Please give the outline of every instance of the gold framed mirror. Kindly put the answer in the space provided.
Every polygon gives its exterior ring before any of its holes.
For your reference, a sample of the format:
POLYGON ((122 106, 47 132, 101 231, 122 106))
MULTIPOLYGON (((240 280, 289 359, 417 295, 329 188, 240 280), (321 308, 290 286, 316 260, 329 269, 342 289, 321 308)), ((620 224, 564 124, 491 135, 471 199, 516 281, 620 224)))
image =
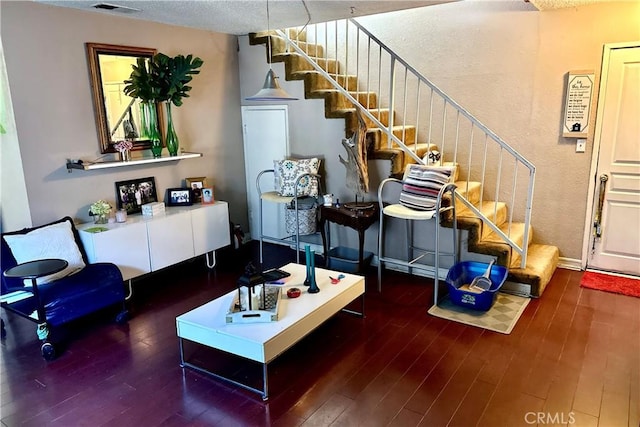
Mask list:
MULTIPOLYGON (((91 86, 98 135, 101 153, 112 153, 116 151, 113 145, 116 141, 127 139, 133 142, 133 150, 150 149, 151 142, 141 131, 142 127, 140 105, 140 99, 130 97, 124 93, 124 81, 130 77, 132 66, 141 57, 150 59, 157 53, 156 49, 95 43, 86 43, 91 86)), ((164 116, 161 108, 156 104, 156 108, 159 130, 164 128, 164 116)))

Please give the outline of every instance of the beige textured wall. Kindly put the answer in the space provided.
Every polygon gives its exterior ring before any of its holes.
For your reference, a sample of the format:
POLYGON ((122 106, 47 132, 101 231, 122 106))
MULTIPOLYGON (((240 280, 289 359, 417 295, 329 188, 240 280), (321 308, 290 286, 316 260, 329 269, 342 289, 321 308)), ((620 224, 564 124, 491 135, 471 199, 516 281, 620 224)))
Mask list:
POLYGON ((87 207, 99 198, 115 202, 114 181, 154 176, 161 199, 166 188, 180 186, 186 177, 206 176, 216 184, 216 198, 229 201, 231 220, 246 227, 247 221, 241 124, 237 48, 237 38, 233 36, 142 21, 27 2, 2 2, 0 7, 2 39, 14 110, 29 203, 33 224, 39 224, 67 215, 88 221, 87 207), (95 42, 155 48, 170 55, 193 53, 205 60, 200 74, 193 79, 191 95, 180 108, 174 108, 174 120, 181 143, 188 151, 203 152, 203 158, 148 166, 139 166, 93 171, 67 173, 65 163, 67 158, 94 159, 100 157, 90 89, 84 42, 95 42))
MULTIPOLYGON (((599 80, 603 44, 640 40, 640 2, 617 2, 544 12, 537 11, 527 4, 504 1, 467 1, 359 19, 374 34, 537 166, 533 212, 534 241, 558 246, 563 257, 580 259, 583 239, 594 125, 589 136, 586 153, 575 153, 575 139, 562 137, 561 129, 567 72, 571 70, 594 70, 599 80), (401 23, 401 32, 393 25, 388 22, 401 23)), ((591 114, 595 118, 595 103, 591 114)))
POLYGON ((3 129, 0 133, 0 196, 5 195, 0 198, 0 231, 6 231, 19 229, 31 226, 30 211, 26 195, 26 189, 14 117, 11 102, 9 84, 7 77, 4 56, 4 52, 0 41, 0 123, 3 129))

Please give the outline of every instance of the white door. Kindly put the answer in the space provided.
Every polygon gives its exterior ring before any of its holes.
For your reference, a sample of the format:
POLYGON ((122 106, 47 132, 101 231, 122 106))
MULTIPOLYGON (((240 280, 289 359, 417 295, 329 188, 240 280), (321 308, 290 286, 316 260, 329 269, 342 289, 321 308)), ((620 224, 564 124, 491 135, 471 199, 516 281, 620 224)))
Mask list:
MULTIPOLYGON (((249 214, 250 234, 253 239, 258 239, 260 232, 259 202, 256 184, 256 178, 261 171, 274 168, 273 161, 284 159, 288 154, 289 147, 288 134, 288 105, 271 105, 269 106, 242 106, 242 113, 245 165, 249 214)), ((273 237, 283 238, 286 234, 283 205, 271 203, 264 203, 263 214, 264 234, 273 237)), ((261 191, 273 191, 273 174, 264 174, 261 180, 261 191)))
POLYGON ((596 148, 599 144, 596 178, 594 213, 594 222, 600 213, 599 229, 594 225, 590 255, 587 262, 588 268, 631 274, 640 276, 640 44, 630 47, 605 47, 596 128, 596 148))

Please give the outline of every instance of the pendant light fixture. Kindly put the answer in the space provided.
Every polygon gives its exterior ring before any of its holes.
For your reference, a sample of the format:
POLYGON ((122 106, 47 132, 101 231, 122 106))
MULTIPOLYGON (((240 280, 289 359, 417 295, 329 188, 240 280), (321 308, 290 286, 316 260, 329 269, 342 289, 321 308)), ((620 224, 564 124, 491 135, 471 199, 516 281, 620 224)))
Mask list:
POLYGON ((262 88, 254 95, 244 99, 251 101, 284 101, 295 100, 299 99, 290 95, 280 87, 277 76, 272 68, 272 53, 270 29, 269 0, 266 0, 267 20, 267 25, 268 29, 267 34, 268 56, 269 64, 269 70, 267 74, 262 88))

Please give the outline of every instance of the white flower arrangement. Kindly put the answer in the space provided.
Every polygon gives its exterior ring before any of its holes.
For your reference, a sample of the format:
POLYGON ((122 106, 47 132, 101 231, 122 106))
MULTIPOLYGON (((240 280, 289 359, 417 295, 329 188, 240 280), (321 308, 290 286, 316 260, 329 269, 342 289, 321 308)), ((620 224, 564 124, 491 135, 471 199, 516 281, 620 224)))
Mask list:
POLYGON ((106 215, 110 213, 112 208, 106 201, 102 200, 98 200, 97 202, 93 203, 90 207, 90 214, 91 214, 95 216, 106 215))

